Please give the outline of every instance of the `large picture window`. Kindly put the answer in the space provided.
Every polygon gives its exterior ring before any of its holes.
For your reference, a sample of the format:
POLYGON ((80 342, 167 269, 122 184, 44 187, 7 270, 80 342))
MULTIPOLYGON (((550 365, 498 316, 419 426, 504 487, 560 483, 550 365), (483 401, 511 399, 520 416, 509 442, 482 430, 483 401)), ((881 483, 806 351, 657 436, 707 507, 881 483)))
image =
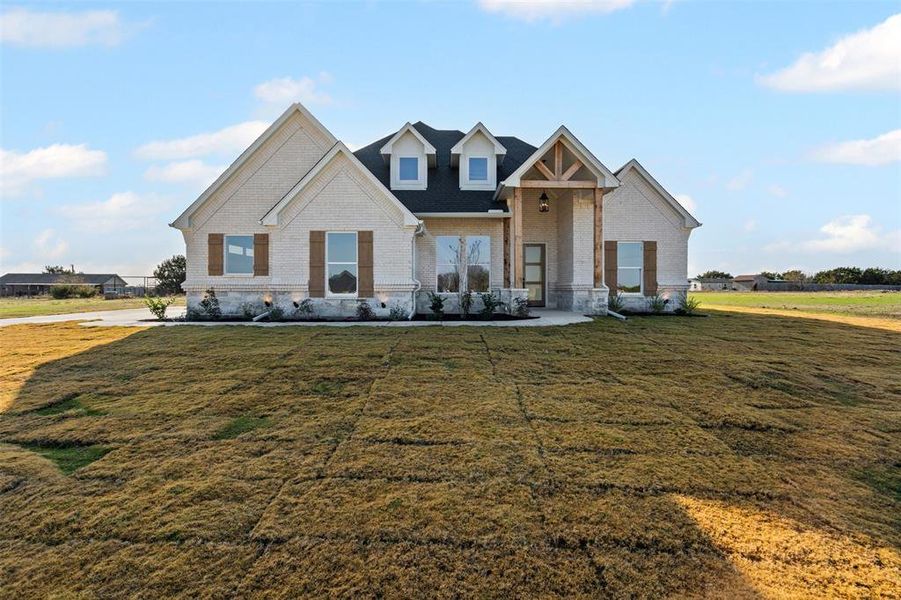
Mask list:
POLYGON ((326 272, 329 295, 356 295, 358 288, 358 249, 356 232, 327 232, 326 237, 326 272))
POLYGON ((437 236, 436 261, 437 289, 438 293, 458 293, 461 289, 473 292, 487 292, 490 287, 490 236, 437 236))
POLYGON ((623 293, 631 293, 638 294, 642 293, 643 249, 643 242, 618 242, 617 247, 617 289, 623 293))
POLYGON ((224 238, 225 262, 225 274, 253 274, 254 252, 254 240, 252 235, 226 235, 224 238))

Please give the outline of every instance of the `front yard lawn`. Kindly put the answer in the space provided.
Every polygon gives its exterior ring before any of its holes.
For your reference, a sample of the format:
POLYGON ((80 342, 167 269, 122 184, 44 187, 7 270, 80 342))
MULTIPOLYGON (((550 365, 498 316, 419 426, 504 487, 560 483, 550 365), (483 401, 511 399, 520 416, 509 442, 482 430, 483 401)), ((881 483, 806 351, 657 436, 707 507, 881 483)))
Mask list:
POLYGON ((692 296, 700 300, 703 308, 728 307, 746 307, 781 310, 789 310, 819 313, 888 318, 901 320, 901 292, 883 291, 850 291, 846 292, 691 292, 692 296))
MULTIPOLYGON (((0 319, 86 312, 144 308, 145 304, 143 298, 131 298, 106 300, 102 297, 84 298, 56 299, 46 296, 26 298, 6 297, 0 299, 0 319)), ((184 296, 179 296, 173 306, 184 306, 184 296)))
POLYGON ((785 597, 891 597, 900 586, 901 335, 882 329, 806 319, 716 312, 708 318, 607 319, 565 328, 415 328, 236 327, 86 328, 71 323, 0 328, 0 594, 17 598, 72 597, 619 597, 706 596, 736 598, 785 597))

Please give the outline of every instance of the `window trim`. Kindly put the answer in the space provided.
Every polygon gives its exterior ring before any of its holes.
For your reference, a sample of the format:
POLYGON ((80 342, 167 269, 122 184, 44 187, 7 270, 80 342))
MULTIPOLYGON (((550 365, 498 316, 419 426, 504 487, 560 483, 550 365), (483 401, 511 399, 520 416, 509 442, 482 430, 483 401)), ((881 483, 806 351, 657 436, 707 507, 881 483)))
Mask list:
POLYGON ((397 182, 402 185, 411 185, 421 183, 422 180, 420 170, 420 156, 404 156, 398 155, 397 160, 397 182), (405 159, 411 159, 416 161, 416 177, 413 179, 404 179, 401 174, 401 161, 405 159))
POLYGON ((492 291, 493 280, 492 273, 492 261, 491 248, 493 245, 491 235, 478 234, 474 234, 470 236, 461 234, 458 235, 447 234, 443 235, 436 235, 435 270, 435 292, 440 295, 447 296, 451 296, 466 292, 468 289, 468 245, 466 241, 469 237, 484 237, 488 239, 489 245, 488 259, 486 263, 475 263, 478 264, 487 265, 488 275, 488 289, 484 292, 472 292, 473 294, 488 293, 492 291), (458 250, 458 257, 464 264, 458 286, 458 291, 454 292, 449 292, 439 291, 438 278, 440 272, 439 265, 444 264, 438 261, 438 246, 437 239, 442 237, 456 237, 460 243, 458 250), (462 256, 465 252, 467 256, 462 256))
POLYGON ((472 155, 467 157, 467 174, 466 183, 474 185, 490 185, 491 181, 490 168, 490 157, 479 155, 472 155), (471 173, 471 161, 474 159, 484 159, 486 164, 486 174, 485 179, 473 179, 471 173))
POLYGON ((325 232, 325 263, 324 267, 325 289, 326 297, 335 298, 359 298, 359 232, 355 230, 330 230, 325 232), (356 290, 352 293, 335 293, 331 292, 329 284, 329 268, 330 264, 356 265, 356 290), (329 236, 332 234, 353 234, 355 241, 354 247, 355 255, 355 262, 335 261, 329 261, 329 236))
POLYGON ((639 292, 627 292, 617 289, 616 292, 624 296, 643 297, 644 295, 644 245, 643 241, 637 240, 617 240, 617 288, 619 288, 620 281, 619 274, 619 269, 628 270, 637 270, 639 273, 639 292), (619 248, 619 244, 638 244, 641 250, 641 267, 620 267, 619 262, 620 253, 619 248))
POLYGON ((252 260, 250 272, 245 273, 243 272, 234 273, 228 271, 228 238, 233 237, 249 237, 251 240, 251 249, 254 250, 255 242, 253 233, 231 233, 229 234, 223 234, 223 253, 222 276, 237 277, 254 277, 255 261, 255 251, 252 260))

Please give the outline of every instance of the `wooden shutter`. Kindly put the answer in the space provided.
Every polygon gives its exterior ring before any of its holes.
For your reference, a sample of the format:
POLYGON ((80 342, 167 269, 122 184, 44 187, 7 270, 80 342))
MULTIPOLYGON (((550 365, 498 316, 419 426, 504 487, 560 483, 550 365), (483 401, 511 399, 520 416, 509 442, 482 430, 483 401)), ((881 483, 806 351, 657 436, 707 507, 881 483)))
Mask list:
POLYGON ((617 242, 612 240, 606 240, 604 243, 604 263, 605 283, 608 287, 610 296, 615 296, 617 292, 617 242))
POLYGON ((657 292, 657 241, 643 241, 643 280, 644 296, 654 296, 657 292))
POLYGON ((358 231, 358 296, 362 298, 369 298, 374 296, 373 243, 373 231, 358 231))
POLYGON ((224 234, 218 233, 210 233, 208 236, 208 275, 213 276, 219 276, 223 275, 224 248, 224 234))
POLYGON ((309 295, 315 298, 321 298, 325 297, 325 231, 310 231, 309 281, 308 283, 309 295))
POLYGON ((253 272, 254 276, 269 276, 269 233, 263 233, 261 234, 254 234, 254 251, 253 272))

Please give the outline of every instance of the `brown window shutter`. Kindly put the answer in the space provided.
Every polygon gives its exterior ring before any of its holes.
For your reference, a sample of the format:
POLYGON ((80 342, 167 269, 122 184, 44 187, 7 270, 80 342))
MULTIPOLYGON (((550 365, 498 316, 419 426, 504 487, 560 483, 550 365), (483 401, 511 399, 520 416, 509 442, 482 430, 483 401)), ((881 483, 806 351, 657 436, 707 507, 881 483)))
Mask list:
POLYGON ((223 275, 223 269, 224 251, 223 247, 224 241, 224 234, 218 233, 210 233, 208 236, 208 275, 213 276, 219 276, 223 275))
POLYGON ((269 276, 269 233, 254 234, 254 259, 253 266, 254 276, 269 276))
POLYGON ((606 240, 604 243, 604 275, 606 287, 608 286, 610 295, 615 296, 617 292, 617 242, 613 240, 606 240))
POLYGON ((370 298, 374 296, 374 273, 373 264, 374 260, 373 251, 373 231, 358 231, 358 296, 362 298, 370 298))
POLYGON ((643 280, 644 295, 649 296, 654 296, 657 292, 657 241, 644 241, 643 244, 643 280))
POLYGON ((309 280, 308 284, 310 297, 321 298, 325 297, 325 231, 310 231, 310 249, 309 280))

